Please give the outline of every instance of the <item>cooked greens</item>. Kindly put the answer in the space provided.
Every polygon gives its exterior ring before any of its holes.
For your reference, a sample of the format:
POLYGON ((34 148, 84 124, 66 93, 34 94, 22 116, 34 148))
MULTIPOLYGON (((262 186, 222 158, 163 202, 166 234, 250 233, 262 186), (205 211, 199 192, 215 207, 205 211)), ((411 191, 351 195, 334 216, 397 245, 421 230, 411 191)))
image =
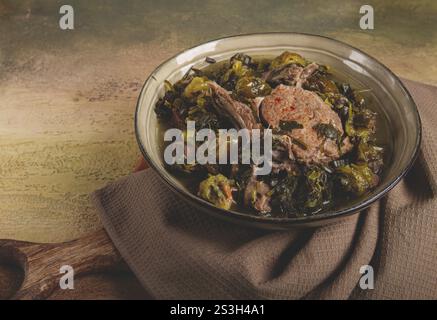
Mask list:
POLYGON ((225 176, 221 174, 211 175, 199 184, 199 196, 204 199, 212 203, 220 208, 226 209, 230 209, 233 200, 232 195, 232 181, 228 180, 225 176))
POLYGON ((279 123, 279 126, 281 130, 286 131, 290 131, 294 129, 302 129, 303 127, 301 124, 296 121, 282 121, 282 119, 279 123))
POLYGON ((243 53, 234 54, 228 61, 220 62, 208 57, 204 61, 210 65, 202 70, 192 68, 178 81, 172 84, 166 80, 164 84, 165 92, 155 105, 155 112, 162 126, 185 130, 187 121, 195 121, 196 129, 209 129, 216 133, 221 129, 273 129, 272 171, 269 175, 256 176, 256 164, 179 164, 169 165, 169 169, 178 174, 182 179, 187 178, 193 192, 203 199, 222 209, 233 209, 259 215, 278 217, 298 216, 316 214, 335 207, 355 198, 363 196, 377 186, 384 168, 384 149, 375 139, 377 114, 369 108, 367 99, 349 84, 341 81, 332 74, 330 68, 308 60, 296 53, 286 51, 272 59, 251 57, 243 53))

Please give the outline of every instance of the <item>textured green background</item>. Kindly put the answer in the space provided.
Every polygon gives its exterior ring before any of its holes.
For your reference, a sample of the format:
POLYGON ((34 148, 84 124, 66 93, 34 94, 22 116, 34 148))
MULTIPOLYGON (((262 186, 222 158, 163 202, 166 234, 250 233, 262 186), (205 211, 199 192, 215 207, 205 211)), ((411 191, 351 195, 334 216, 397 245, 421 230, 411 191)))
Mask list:
POLYGON ((0 237, 49 242, 67 240, 101 227, 87 194, 108 182, 129 173, 139 154, 134 136, 133 115, 136 98, 143 80, 159 63, 183 49, 213 38, 242 33, 274 31, 294 31, 327 35, 354 45, 379 59, 400 76, 437 85, 437 1, 234 1, 178 1, 116 1, 112 0, 90 1, 22 1, 0 0, 0 237), (67 2, 75 7, 76 27, 75 31, 61 31, 58 26, 59 7, 67 2), (370 3, 375 8, 375 31, 361 31, 358 26, 360 5, 370 3))

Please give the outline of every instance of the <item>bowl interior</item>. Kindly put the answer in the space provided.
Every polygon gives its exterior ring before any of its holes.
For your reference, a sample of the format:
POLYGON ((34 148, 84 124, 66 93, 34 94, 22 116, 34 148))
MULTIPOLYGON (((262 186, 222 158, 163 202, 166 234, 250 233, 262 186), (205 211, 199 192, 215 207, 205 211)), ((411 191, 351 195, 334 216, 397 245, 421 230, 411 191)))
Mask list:
MULTIPOLYGON (((170 59, 157 68, 150 76, 143 87, 138 101, 136 117, 136 133, 140 148, 152 166, 172 187, 186 196, 193 198, 183 183, 174 177, 165 169, 162 157, 162 138, 157 119, 153 109, 157 99, 164 94, 164 79, 173 83, 181 78, 191 67, 202 68, 208 65, 205 61, 205 57, 211 57, 218 61, 226 60, 239 51, 255 57, 276 56, 286 50, 296 52, 313 61, 330 66, 338 77, 350 83, 354 88, 363 89, 363 94, 370 103, 370 108, 379 113, 377 141, 389 148, 386 154, 386 164, 381 182, 372 192, 341 207, 318 215, 299 218, 278 218, 282 220, 312 219, 322 216, 327 217, 358 210, 368 205, 394 186, 410 166, 417 152, 421 134, 420 119, 415 104, 406 90, 395 75, 377 61, 355 48, 328 38, 312 35, 288 33, 273 33, 236 36, 212 41, 187 50, 170 59)), ((212 205, 202 203, 212 209, 212 205)), ((276 218, 265 218, 271 220, 276 218)))

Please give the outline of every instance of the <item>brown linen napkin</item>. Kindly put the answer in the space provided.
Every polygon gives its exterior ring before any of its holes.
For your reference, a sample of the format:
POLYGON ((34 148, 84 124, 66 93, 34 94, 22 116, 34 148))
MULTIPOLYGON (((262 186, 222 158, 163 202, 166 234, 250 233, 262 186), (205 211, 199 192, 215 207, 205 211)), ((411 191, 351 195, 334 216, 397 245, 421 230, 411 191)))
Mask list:
POLYGON ((420 155, 413 168, 405 179, 382 200, 365 211, 332 225, 313 229, 282 231, 266 231, 242 227, 218 220, 195 210, 170 191, 153 171, 149 169, 121 179, 92 194, 106 230, 123 257, 146 289, 156 299, 309 299, 437 299, 437 226, 436 171, 437 117, 437 88, 409 81, 405 81, 419 108, 423 123, 423 140, 420 155), (372 265, 375 275, 375 289, 362 290, 359 285, 360 269, 362 265, 372 265))

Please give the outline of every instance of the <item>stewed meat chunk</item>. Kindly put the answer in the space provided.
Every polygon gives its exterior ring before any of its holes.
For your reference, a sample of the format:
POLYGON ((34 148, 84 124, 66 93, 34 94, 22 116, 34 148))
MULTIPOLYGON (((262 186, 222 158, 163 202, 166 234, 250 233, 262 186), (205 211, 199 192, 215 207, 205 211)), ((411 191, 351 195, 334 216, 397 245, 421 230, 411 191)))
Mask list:
POLYGON ((323 164, 339 158, 342 154, 351 150, 352 146, 348 138, 343 138, 344 132, 341 121, 337 113, 316 94, 298 87, 279 85, 270 95, 265 97, 262 103, 260 111, 261 116, 268 125, 273 129, 282 131, 288 138, 293 154, 298 161, 308 164, 323 164))

